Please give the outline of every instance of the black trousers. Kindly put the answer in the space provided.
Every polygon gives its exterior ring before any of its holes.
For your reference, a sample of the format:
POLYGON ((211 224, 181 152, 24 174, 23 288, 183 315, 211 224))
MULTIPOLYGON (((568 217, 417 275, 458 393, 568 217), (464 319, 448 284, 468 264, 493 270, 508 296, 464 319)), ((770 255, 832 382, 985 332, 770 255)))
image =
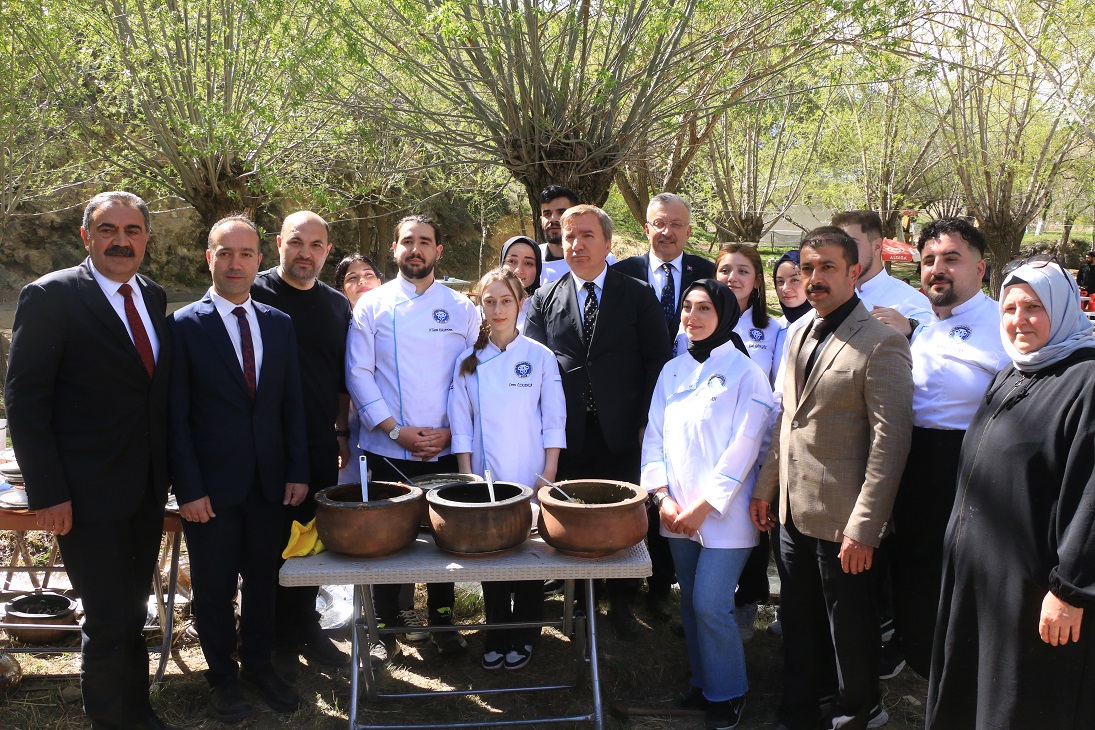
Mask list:
MULTIPOLYGON (((413 479, 419 476, 438 474, 456 473, 458 469, 455 455, 449 454, 438 458, 435 462, 386 458, 407 476, 413 479)), ((399 594, 404 585, 374 585, 373 592, 376 615, 380 623, 391 624, 400 610, 399 594)), ((436 583, 427 585, 427 605, 431 621, 442 608, 452 609, 455 602, 455 583, 436 583)), ((365 452, 368 466, 372 473, 373 480, 403 482, 404 478, 385 461, 385 457, 371 452, 365 452)))
MULTIPOLYGON (((276 588, 276 643, 279 648, 293 650, 320 631, 320 616, 315 607, 319 586, 286 587, 278 584, 276 588)), ((285 507, 281 529, 281 552, 288 543, 293 520, 305 525, 314 518, 316 513, 315 494, 327 487, 336 485, 338 481, 337 452, 337 442, 332 431, 329 446, 325 444, 325 448, 312 448, 309 452, 309 462, 310 468, 308 494, 300 505, 285 507)))
POLYGON ((869 571, 854 575, 843 572, 838 555, 841 544, 807 536, 799 532, 789 514, 780 534, 782 561, 778 563, 782 584, 782 621, 784 641, 784 698, 779 710, 779 719, 792 730, 815 729, 819 718, 819 698, 835 692, 837 697, 831 713, 833 729, 863 730, 880 696, 878 673, 881 643, 873 582, 869 571))
POLYGON ((238 654, 241 664, 250 671, 261 673, 272 671, 271 656, 275 643, 275 596, 282 549, 281 530, 285 512, 283 504, 268 502, 256 481, 244 501, 236 506, 215 508, 216 517, 205 523, 183 522, 190 560, 193 595, 192 607, 202 648, 208 667, 205 675, 211 687, 236 681, 239 666, 233 656, 237 649, 237 635, 233 602, 238 586, 238 578, 242 577, 238 654))
POLYGON ((82 600, 85 615, 82 630, 81 688, 85 714, 96 728, 128 728, 146 723, 153 712, 149 700, 149 659, 143 631, 152 581, 156 566, 164 521, 163 502, 155 498, 150 489, 131 517, 106 522, 82 523, 77 513, 70 533, 57 538, 64 564, 71 583, 82 600))
POLYGON ((739 607, 754 603, 766 603, 770 597, 770 591, 768 571, 771 548, 771 538, 769 532, 760 532, 759 537, 759 542, 752 550, 744 566, 740 577, 735 595, 735 606, 739 607))
POLYGON ((889 538, 895 603, 895 616, 902 639, 902 644, 908 664, 920 675, 927 678, 930 670, 938 604, 940 599, 944 550, 944 535, 955 498, 959 455, 965 431, 914 428, 910 453, 893 510, 894 532, 889 538))
MULTIPOLYGON (((621 452, 610 450, 605 442, 599 420, 596 415, 587 413, 583 444, 570 445, 561 453, 558 472, 558 480, 597 479, 619 480, 638 485, 639 480, 641 456, 641 445, 636 434, 633 447, 621 452)), ((610 601, 631 601, 638 593, 642 579, 624 578, 606 580, 606 591, 610 601)), ((668 568, 663 564, 661 581, 665 581, 664 570, 668 569, 670 576, 676 576, 666 542, 664 547, 668 562, 668 568)), ((655 535, 658 528, 653 527, 655 535)))
MULTIPOLYGON (((537 622, 543 620, 544 610, 544 583, 541 579, 531 581, 510 581, 486 582, 482 584, 486 623, 519 622, 537 622)), ((491 630, 486 631, 485 650, 504 654, 512 647, 522 647, 526 645, 534 645, 540 638, 541 628, 515 628, 491 630)))

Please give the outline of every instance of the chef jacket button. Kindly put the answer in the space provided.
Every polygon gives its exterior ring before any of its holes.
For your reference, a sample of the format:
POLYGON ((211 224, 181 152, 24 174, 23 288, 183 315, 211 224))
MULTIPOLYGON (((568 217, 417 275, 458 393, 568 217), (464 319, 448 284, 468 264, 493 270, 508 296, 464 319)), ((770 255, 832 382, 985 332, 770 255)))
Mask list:
POLYGON ((791 426, 792 424, 792 428, 797 428, 799 427, 799 423, 797 420, 793 420, 791 426))

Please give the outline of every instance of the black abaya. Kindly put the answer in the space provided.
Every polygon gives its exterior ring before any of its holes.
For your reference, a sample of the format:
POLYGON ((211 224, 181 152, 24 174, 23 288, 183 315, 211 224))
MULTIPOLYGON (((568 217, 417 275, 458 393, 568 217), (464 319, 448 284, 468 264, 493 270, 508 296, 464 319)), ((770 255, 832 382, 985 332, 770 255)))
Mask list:
POLYGON ((963 441, 957 495, 946 532, 943 585, 934 644, 926 720, 927 729, 1014 728, 1090 728, 1095 720, 1095 499, 1095 349, 1087 348, 1035 373, 1023 374, 1009 367, 996 376, 963 441), (1060 600, 1085 610, 1080 641, 1053 648, 1039 638, 1038 625, 1043 597, 1051 590, 1060 600))

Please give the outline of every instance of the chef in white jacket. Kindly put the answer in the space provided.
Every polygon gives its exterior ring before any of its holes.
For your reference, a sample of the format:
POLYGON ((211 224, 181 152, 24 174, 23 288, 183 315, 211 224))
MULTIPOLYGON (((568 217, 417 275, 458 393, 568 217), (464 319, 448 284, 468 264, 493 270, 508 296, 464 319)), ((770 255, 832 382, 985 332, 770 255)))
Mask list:
MULTIPOLYGON (((420 475, 455 472, 457 460, 451 454, 447 402, 456 358, 477 339, 480 319, 472 301, 435 280, 434 267, 443 252, 440 230, 431 219, 416 214, 396 223, 392 252, 400 274, 360 299, 355 306, 347 337, 346 358, 346 385, 360 420, 359 444, 376 481, 404 481, 401 472, 412 479, 420 475)), ((421 626, 415 612, 398 609, 399 586, 383 585, 374 590, 378 620, 386 626, 421 626)), ((451 625, 454 590, 452 584, 431 584, 428 588, 429 623, 433 625, 451 625)), ((466 643, 457 631, 434 633, 433 638, 443 653, 456 653, 466 648, 466 643)), ((377 664, 388 662, 397 648, 388 634, 389 643, 370 646, 370 653, 377 664)), ((404 635, 407 640, 422 640, 426 637, 413 630, 404 635)))
MULTIPOLYGON (((448 403, 453 445, 460 472, 482 474, 489 470, 494 480, 512 482, 537 488, 540 475, 550 481, 555 479, 560 451, 565 447, 566 406, 557 360, 552 350, 519 334, 516 325, 525 291, 519 278, 507 268, 497 268, 485 274, 478 288, 484 320, 476 345, 462 353, 457 362, 448 403)), ((544 585, 542 580, 489 582, 482 584, 487 623, 536 622, 543 619, 544 585)), ((540 632, 538 627, 487 631, 482 662, 484 670, 521 669, 528 663, 540 632)))
POLYGON ((734 593, 739 575, 758 537, 748 515, 748 505, 759 462, 768 441, 775 405, 766 373, 731 344, 730 335, 741 313, 737 299, 725 283, 701 279, 686 290, 682 307, 682 322, 689 339, 688 350, 666 364, 656 385, 643 444, 641 483, 658 503, 662 532, 669 540, 681 590, 681 612, 691 669, 691 694, 683 700, 686 707, 707 707, 706 727, 734 727, 744 706, 747 683, 743 647, 734 616, 734 593))

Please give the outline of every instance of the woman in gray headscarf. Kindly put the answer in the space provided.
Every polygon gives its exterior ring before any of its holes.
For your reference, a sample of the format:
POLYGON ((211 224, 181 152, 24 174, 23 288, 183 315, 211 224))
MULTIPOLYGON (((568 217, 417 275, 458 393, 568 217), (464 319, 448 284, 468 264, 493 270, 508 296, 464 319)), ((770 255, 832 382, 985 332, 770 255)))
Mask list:
POLYGON ((956 499, 946 533, 943 584, 932 661, 926 720, 926 728, 1091 728, 1095 713, 1095 636, 1084 614, 1095 607, 1095 336, 1082 310, 1075 281, 1048 257, 1038 257, 1007 268, 1000 298, 1002 342, 1013 363, 995 376, 965 437, 962 447, 956 499))

